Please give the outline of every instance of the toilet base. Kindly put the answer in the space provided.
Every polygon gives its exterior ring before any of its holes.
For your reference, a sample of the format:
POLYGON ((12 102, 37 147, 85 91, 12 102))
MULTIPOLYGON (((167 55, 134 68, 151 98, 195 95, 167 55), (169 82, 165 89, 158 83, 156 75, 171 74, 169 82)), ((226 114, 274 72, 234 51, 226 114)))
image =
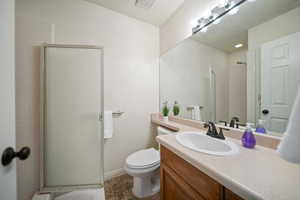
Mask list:
POLYGON ((154 175, 146 177, 133 177, 133 187, 132 191, 133 195, 139 198, 143 198, 151 196, 159 192, 160 188, 160 182, 159 171, 154 175))

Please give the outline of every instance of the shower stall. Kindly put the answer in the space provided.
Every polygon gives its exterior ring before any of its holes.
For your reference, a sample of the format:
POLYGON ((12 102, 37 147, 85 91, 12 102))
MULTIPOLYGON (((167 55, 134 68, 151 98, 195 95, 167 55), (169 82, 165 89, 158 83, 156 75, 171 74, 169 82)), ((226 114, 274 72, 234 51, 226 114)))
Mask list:
MULTIPOLYGON (((103 48, 98 46, 74 45, 44 44, 41 48, 41 89, 40 93, 41 113, 41 142, 40 192, 48 192, 52 194, 63 194, 67 192, 89 191, 92 189, 103 189, 103 125, 100 117, 103 110, 103 48)), ((75 200, 83 198, 78 196, 78 198, 71 197, 75 200)), ((61 196, 56 199, 65 199, 61 196)))

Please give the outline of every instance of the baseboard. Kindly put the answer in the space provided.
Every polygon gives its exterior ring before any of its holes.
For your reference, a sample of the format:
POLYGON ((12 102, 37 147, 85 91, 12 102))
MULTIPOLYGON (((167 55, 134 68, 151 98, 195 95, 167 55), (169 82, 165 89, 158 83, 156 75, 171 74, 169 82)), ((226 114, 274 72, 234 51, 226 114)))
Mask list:
POLYGON ((118 169, 110 171, 104 173, 104 181, 111 179, 118 176, 123 175, 126 173, 123 168, 119 168, 121 169, 118 169))

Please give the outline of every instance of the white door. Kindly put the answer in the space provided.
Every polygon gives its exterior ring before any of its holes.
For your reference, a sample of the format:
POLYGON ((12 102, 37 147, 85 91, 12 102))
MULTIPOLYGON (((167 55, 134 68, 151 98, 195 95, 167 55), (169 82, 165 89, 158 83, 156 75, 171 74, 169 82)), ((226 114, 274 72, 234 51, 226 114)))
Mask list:
POLYGON ((300 80, 299 72, 300 74, 300 33, 296 33, 291 35, 290 35, 271 42, 267 43, 262 46, 262 75, 261 79, 262 87, 262 97, 261 115, 267 122, 267 126, 268 130, 281 133, 285 131, 293 103, 295 99, 300 80))
MULTIPOLYGON (((15 96, 14 81, 14 0, 1 0, 0 3, 0 61, 0 155, 2 158, 2 154, 7 147, 15 147, 15 104, 14 100, 15 96)), ((6 166, 4 166, 0 162, 0 199, 7 200, 16 200, 17 196, 16 187, 16 164, 14 160, 13 162, 6 166)))

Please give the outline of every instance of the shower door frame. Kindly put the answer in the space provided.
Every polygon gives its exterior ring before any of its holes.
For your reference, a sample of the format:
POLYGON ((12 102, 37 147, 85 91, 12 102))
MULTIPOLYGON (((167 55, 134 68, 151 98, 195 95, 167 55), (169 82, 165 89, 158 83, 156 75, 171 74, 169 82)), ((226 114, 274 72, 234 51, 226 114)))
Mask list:
POLYGON ((104 130, 103 125, 103 120, 100 119, 100 116, 102 116, 104 107, 104 47, 100 46, 92 45, 63 44, 53 44, 43 43, 41 46, 41 53, 40 84, 40 189, 39 187, 40 192, 68 192, 76 190, 85 189, 99 189, 104 187, 104 143, 103 134, 104 130), (46 74, 46 48, 55 48, 88 49, 92 49, 99 50, 100 55, 98 59, 101 59, 100 66, 100 78, 101 98, 100 96, 101 101, 100 105, 101 111, 99 114, 99 119, 98 123, 101 123, 100 138, 101 152, 99 152, 100 156, 100 166, 101 176, 98 184, 73 185, 65 186, 53 186, 49 187, 45 186, 45 168, 44 161, 45 163, 44 152, 45 135, 46 131, 45 129, 46 109, 45 110, 46 102, 46 78, 45 80, 46 74))

